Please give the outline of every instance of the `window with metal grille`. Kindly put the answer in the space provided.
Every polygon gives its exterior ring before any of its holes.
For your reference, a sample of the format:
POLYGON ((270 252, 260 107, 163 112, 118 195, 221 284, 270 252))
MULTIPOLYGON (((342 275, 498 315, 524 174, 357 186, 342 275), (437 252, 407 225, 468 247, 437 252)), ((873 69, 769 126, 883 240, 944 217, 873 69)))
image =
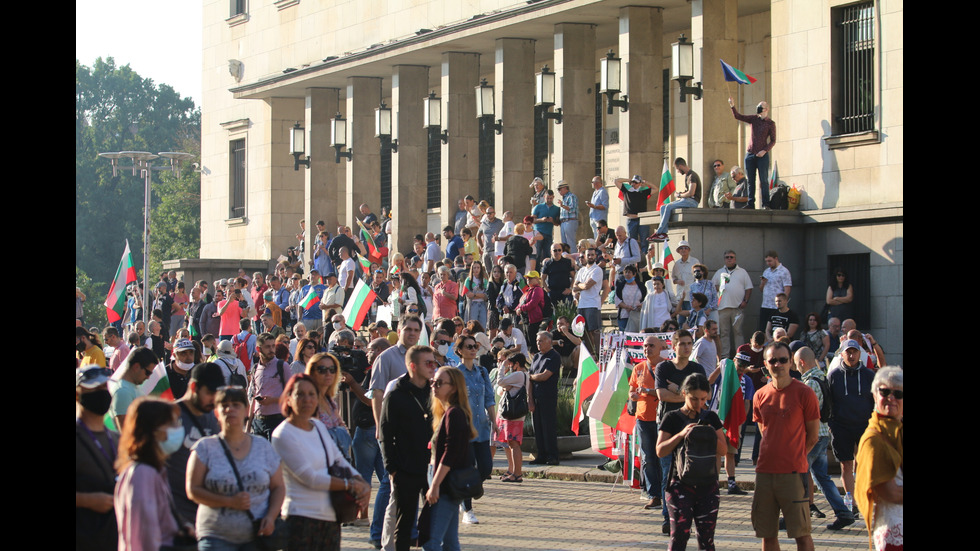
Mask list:
POLYGON ((875 45, 874 2, 865 2, 833 9, 834 27, 834 49, 835 55, 833 71, 834 84, 833 107, 833 130, 835 135, 863 132, 874 130, 875 123, 874 62, 875 45))
POLYGON ((441 147, 440 132, 442 130, 438 127, 430 127, 428 131, 427 164, 427 209, 440 208, 441 204, 441 147))
POLYGON ((602 157, 603 135, 603 95, 597 92, 601 88, 601 83, 596 83, 594 90, 596 91, 595 96, 595 176, 602 176, 602 157))
POLYGON ((669 69, 662 70, 662 91, 663 95, 662 100, 663 129, 662 136, 665 152, 669 151, 670 125, 670 78, 669 69))
MULTIPOLYGON (((870 253, 865 253, 852 254, 827 255, 827 284, 836 283, 835 277, 837 269, 842 269, 847 276, 849 281, 853 288, 853 300, 851 304, 854 319, 858 328, 866 331, 871 327, 870 312, 870 305, 872 293, 870 271, 870 253)), ((828 320, 823 320, 825 325, 828 320)))
POLYGON ((543 117, 543 113, 548 110, 549 106, 535 106, 534 113, 533 165, 534 176, 539 176, 543 178, 546 183, 549 180, 547 176, 547 164, 549 144, 549 123, 552 121, 543 117))
POLYGON ((246 161, 245 138, 231 141, 229 145, 229 153, 230 165, 229 169, 230 181, 230 211, 229 218, 241 218, 245 217, 246 193, 246 161))
POLYGON ((491 205, 495 204, 495 198, 493 182, 493 177, 495 158, 495 132, 493 126, 494 122, 492 117, 482 117, 479 122, 479 156, 478 167, 479 191, 479 198, 488 201, 491 205))
POLYGON ((380 160, 380 207, 391 207, 392 181, 392 161, 391 138, 381 139, 380 160))

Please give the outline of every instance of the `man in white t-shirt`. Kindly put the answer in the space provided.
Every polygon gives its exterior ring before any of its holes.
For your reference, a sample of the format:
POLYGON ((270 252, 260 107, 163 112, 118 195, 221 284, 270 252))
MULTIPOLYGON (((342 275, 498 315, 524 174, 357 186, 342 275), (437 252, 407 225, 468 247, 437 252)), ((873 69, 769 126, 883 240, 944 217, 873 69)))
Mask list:
POLYGON ((572 288, 578 296, 578 313, 585 318, 587 332, 591 333, 590 343, 597 348, 599 333, 601 326, 600 310, 601 306, 600 297, 602 289, 602 282, 603 270, 596 262, 597 254, 595 249, 588 249, 585 253, 586 262, 584 267, 577 271, 572 288))
POLYGON ((511 318, 507 317, 500 320, 500 331, 499 335, 503 338, 505 348, 516 347, 527 357, 529 353, 526 338, 521 330, 515 327, 511 318))
POLYGON ((744 316, 744 310, 750 298, 753 288, 751 280, 747 272, 736 264, 736 253, 730 249, 724 252, 724 260, 725 266, 716 271, 713 282, 718 290, 719 299, 718 316, 721 344, 718 351, 720 357, 733 358, 737 347, 746 342, 743 338, 742 327, 744 316))
POLYGON ((345 305, 348 298, 353 295, 353 289, 357 281, 357 264, 351 257, 350 252, 346 247, 340 248, 340 254, 342 261, 340 265, 338 277, 341 286, 344 290, 345 305))

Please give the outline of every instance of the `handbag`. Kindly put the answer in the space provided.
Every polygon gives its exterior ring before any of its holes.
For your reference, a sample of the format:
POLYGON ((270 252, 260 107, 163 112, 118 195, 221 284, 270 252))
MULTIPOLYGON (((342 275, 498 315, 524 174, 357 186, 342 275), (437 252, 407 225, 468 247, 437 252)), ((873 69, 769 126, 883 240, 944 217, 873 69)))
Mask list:
POLYGON ((501 401, 501 408, 500 413, 501 417, 507 420, 516 420, 522 418, 527 415, 529 409, 527 393, 527 383, 526 379, 527 375, 525 372, 525 384, 521 387, 516 395, 511 397, 509 391, 505 391, 504 395, 501 401))
MULTIPOLYGON (((330 490, 330 496, 331 504, 335 512, 336 522, 343 524, 351 522, 357 518, 359 507, 353 494, 346 490, 330 490)), ((348 467, 331 461, 321 432, 318 424, 314 423, 318 435, 325 454, 328 467, 328 472, 331 478, 339 478, 347 480, 355 476, 348 467)))
MULTIPOLYGON (((288 541, 288 526, 281 516, 277 517, 274 524, 274 530, 272 534, 260 536, 257 533, 260 527, 261 519, 256 519, 250 509, 245 511, 253 524, 253 530, 258 548, 262 551, 277 551, 285 548, 288 541)), ((219 440, 236 477, 238 485, 240 491, 245 491, 242 481, 230 449, 219 435, 219 440)))
MULTIPOLYGON (((447 487, 447 493, 453 500, 478 499, 484 495, 483 478, 478 469, 471 465, 467 467, 459 469, 451 469, 446 477, 447 487)), ((447 411, 443 418, 443 430, 448 433, 448 421, 449 416, 447 411)), ((468 453, 472 454, 472 450, 468 453)))

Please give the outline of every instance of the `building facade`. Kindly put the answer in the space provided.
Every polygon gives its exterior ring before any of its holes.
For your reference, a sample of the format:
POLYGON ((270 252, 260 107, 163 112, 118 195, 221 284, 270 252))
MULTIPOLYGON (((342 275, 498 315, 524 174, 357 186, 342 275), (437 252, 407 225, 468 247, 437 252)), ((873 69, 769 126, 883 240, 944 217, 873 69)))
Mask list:
MULTIPOLYGON (((468 194, 490 201, 499 213, 528 214, 529 181, 539 175, 551 189, 564 179, 581 200, 580 237, 586 237, 591 178, 599 174, 611 191, 610 226, 623 220, 612 179, 637 174, 658 183, 665 160, 681 156, 710 184, 712 160, 741 165, 749 136, 747 126, 734 120, 726 100, 732 96, 740 113, 752 113, 760 100, 769 101, 778 139, 771 156, 781 182, 804 188, 801 211, 788 218, 776 215, 680 211, 669 239, 690 238, 698 256, 713 270, 721 265, 721 250, 734 247, 754 277, 762 272, 766 240, 779 243, 796 282, 792 307, 802 313, 822 308, 828 270, 837 262, 863 274, 861 325, 885 344, 892 364, 902 355, 903 55, 903 6, 900 0, 839 1, 835 0, 466 0, 280 0, 276 2, 208 0, 204 2, 204 96, 202 106, 202 163, 211 173, 202 176, 201 259, 274 259, 296 242, 300 219, 326 221, 328 229, 353 224, 359 204, 393 209, 393 249, 408 249, 412 236, 452 222, 458 199, 468 194), (682 98, 670 77, 671 47, 683 35, 695 44, 694 81, 703 85, 702 99, 682 98), (600 92, 600 62, 610 51, 623 62, 619 98, 628 97, 628 109, 609 108, 609 96, 600 92), (536 105, 536 76, 545 66, 556 75, 555 106, 536 105), (339 115, 347 121, 346 151, 353 150, 352 158, 339 158, 331 142, 331 120, 339 115), (295 170, 289 135, 297 123, 304 129, 306 165, 295 170), (375 135, 375 115, 382 103, 392 111, 392 143, 375 135), (759 79, 747 87, 724 81, 719 59, 759 79), (477 119, 477 86, 493 86, 493 116, 477 119), (438 97, 439 125, 424 127, 425 97, 438 97), (736 243, 725 228, 744 229, 736 243), (561 109, 561 122, 541 116, 561 109)), ((658 222, 657 213, 648 213, 643 221, 658 222)))

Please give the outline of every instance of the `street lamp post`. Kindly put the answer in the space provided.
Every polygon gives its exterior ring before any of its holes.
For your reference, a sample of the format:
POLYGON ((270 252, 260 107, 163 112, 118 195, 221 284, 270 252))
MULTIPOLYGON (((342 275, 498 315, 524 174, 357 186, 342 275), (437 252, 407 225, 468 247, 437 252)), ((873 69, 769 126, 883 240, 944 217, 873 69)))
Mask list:
POLYGON ((144 222, 143 245, 143 321, 148 327, 149 312, 152 310, 149 295, 150 288, 148 282, 150 223, 150 205, 151 197, 150 190, 152 171, 168 170, 180 177, 180 162, 194 158, 192 154, 180 152, 161 152, 157 154, 139 151, 123 151, 115 152, 100 153, 99 156, 110 160, 113 172, 113 177, 117 176, 119 169, 132 169, 133 176, 137 176, 137 170, 144 179, 144 222), (169 160, 169 165, 152 166, 152 161, 161 157, 169 160), (128 159, 133 163, 129 166, 118 166, 119 159, 128 159))

